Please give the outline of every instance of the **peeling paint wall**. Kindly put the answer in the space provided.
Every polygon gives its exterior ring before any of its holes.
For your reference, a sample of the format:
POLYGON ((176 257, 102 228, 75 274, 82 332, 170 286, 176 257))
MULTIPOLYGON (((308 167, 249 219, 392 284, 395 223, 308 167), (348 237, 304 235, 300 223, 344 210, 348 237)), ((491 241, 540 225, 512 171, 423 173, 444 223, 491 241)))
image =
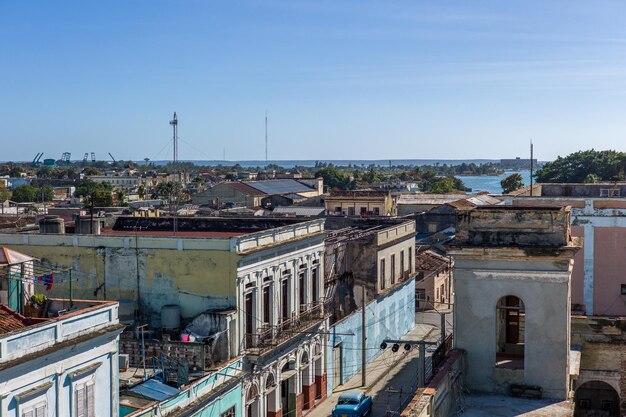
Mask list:
MULTIPOLYGON (((179 250, 167 248, 150 248, 116 247, 97 246, 97 239, 94 247, 85 247, 42 245, 7 245, 12 248, 39 258, 44 262, 72 267, 72 298, 117 300, 126 299, 135 301, 135 309, 139 305, 142 316, 150 320, 153 325, 160 325, 160 311, 163 305, 176 304, 181 307, 182 318, 191 318, 204 311, 236 306, 236 272, 239 255, 228 251, 212 250, 179 250)), ((56 279, 52 290, 45 295, 60 297, 69 297, 69 275, 64 274, 56 279)))

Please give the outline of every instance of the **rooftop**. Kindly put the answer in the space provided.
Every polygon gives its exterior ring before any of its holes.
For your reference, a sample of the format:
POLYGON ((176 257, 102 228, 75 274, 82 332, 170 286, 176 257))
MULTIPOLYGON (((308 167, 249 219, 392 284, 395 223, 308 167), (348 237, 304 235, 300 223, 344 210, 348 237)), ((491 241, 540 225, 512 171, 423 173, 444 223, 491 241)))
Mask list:
POLYGON ((295 193, 316 191, 315 189, 296 180, 292 179, 275 179, 271 180, 249 181, 243 183, 263 193, 270 195, 295 193))
POLYGON ((488 395, 470 394, 463 397, 463 411, 458 415, 464 417, 514 417, 518 416, 531 417, 569 417, 573 416, 573 403, 569 401, 554 402, 547 400, 518 398, 505 396, 488 395))
POLYGON ((353 190, 349 191, 332 191, 327 199, 338 198, 345 198, 343 197, 352 198, 377 197, 382 197, 382 198, 386 197, 390 195, 390 191, 370 190, 353 190))

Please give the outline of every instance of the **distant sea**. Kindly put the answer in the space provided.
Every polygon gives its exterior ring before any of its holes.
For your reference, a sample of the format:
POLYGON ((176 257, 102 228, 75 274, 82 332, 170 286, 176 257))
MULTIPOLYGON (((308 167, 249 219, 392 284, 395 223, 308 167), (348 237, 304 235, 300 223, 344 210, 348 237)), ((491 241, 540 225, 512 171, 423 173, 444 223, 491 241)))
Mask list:
MULTIPOLYGON (((491 162, 499 164, 500 160, 490 159, 447 160, 439 159, 408 159, 404 160, 392 159, 386 159, 384 160, 318 160, 321 162, 338 166, 344 166, 353 165, 366 167, 371 165, 378 166, 400 165, 411 166, 434 165, 436 164, 459 165, 463 163, 472 163, 479 164, 491 162)), ((269 164, 274 164, 285 168, 306 167, 314 167, 317 160, 238 160, 229 161, 221 160, 189 160, 184 162, 189 162, 196 165, 209 166, 231 166, 238 164, 245 168, 249 168, 264 167, 269 164)), ((157 165, 164 165, 172 161, 167 160, 149 161, 157 165)), ((142 161, 137 161, 137 164, 142 164, 146 162, 142 161)))
MULTIPOLYGON (((473 193, 484 191, 495 194, 502 194, 502 188, 500 184, 500 181, 512 174, 516 172, 516 171, 505 171, 504 174, 497 176, 457 176, 457 178, 461 179, 468 188, 471 188, 473 193)), ((530 171, 518 171, 521 175, 523 179, 524 185, 530 185, 530 171)))
MULTIPOLYGON (((411 159, 401 160, 393 159, 391 160, 319 160, 322 162, 339 166, 346 166, 350 165, 367 167, 371 165, 378 166, 400 165, 411 166, 434 165, 438 164, 457 165, 464 163, 470 164, 471 163, 480 164, 492 162, 497 164, 501 160, 488 159, 449 160, 437 159, 411 159)), ((290 169, 297 167, 314 167, 317 160, 271 160, 267 161, 259 160, 235 161, 213 160, 196 160, 194 161, 184 161, 203 166, 231 166, 238 164, 244 168, 249 168, 264 167, 269 164, 273 164, 290 169)), ((503 191, 499 182, 516 171, 505 171, 504 174, 497 176, 458 176, 464 183, 469 188, 474 192, 486 191, 490 193, 499 194, 503 191)), ((530 171, 518 171, 522 176, 525 186, 530 184, 530 171)), ((162 161, 150 161, 157 165, 165 165, 171 161, 164 160, 162 161)), ((138 164, 146 163, 143 161, 137 161, 138 164)))

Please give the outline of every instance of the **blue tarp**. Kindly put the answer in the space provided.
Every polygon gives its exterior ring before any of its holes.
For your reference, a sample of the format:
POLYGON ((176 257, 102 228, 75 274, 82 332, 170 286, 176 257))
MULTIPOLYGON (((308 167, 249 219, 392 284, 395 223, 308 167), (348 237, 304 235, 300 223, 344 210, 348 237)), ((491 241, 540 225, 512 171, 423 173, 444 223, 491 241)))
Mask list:
POLYGON ((140 395, 147 398, 159 401, 163 401, 172 397, 180 393, 181 391, 175 388, 169 386, 158 381, 153 379, 150 379, 130 389, 130 391, 140 395))

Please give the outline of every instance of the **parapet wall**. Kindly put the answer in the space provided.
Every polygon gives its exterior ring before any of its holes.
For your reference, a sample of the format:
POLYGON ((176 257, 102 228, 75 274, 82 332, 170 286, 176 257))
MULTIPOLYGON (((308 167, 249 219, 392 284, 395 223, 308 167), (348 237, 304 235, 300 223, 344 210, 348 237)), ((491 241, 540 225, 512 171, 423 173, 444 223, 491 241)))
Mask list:
POLYGON ((571 239, 570 222, 570 209, 566 207, 530 207, 508 206, 485 206, 467 210, 459 211, 457 215, 457 228, 456 235, 453 245, 470 246, 522 246, 555 247, 567 246, 571 239))

